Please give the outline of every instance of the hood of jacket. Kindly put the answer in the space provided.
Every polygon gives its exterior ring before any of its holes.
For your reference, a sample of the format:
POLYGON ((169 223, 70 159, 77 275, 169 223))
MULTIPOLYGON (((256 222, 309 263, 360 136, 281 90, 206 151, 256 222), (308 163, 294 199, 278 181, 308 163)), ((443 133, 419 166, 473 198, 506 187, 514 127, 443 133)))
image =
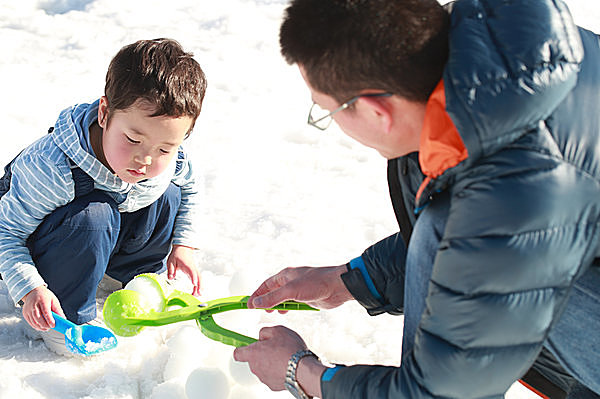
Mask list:
MULTIPOLYGON (((428 141, 430 151, 420 154, 420 166, 429 179, 420 191, 430 193, 444 189, 456 174, 472 166, 481 158, 492 154, 517 140, 551 115, 576 85, 578 72, 584 55, 581 39, 576 27, 565 16, 569 12, 564 4, 540 6, 537 2, 518 4, 502 2, 491 3, 469 0, 453 3, 449 41, 449 57, 443 76, 443 90, 438 86, 430 99, 421 143, 428 141), (461 138, 443 142, 443 134, 432 138, 432 132, 439 131, 439 123, 443 123, 443 130, 455 130, 461 138), (446 120, 439 115, 440 106, 432 106, 432 102, 445 105, 446 120), (538 19, 541 12, 547 14, 553 23, 547 24, 547 16, 538 19), (434 118, 436 126, 426 126, 434 118)), ((428 196, 421 196, 420 206, 428 196)))

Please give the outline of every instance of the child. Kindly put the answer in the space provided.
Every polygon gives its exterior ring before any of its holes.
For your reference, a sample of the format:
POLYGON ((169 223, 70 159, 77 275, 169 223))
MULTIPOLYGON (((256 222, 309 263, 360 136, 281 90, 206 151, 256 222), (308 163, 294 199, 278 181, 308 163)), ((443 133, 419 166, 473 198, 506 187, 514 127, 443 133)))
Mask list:
POLYGON ((194 211, 199 202, 191 163, 180 145, 191 132, 200 111, 206 88, 206 78, 199 64, 172 39, 141 40, 122 48, 111 62, 106 76, 105 95, 92 104, 79 104, 62 111, 55 125, 48 133, 21 152, 7 170, 4 182, 10 186, 0 201, 0 272, 15 303, 22 303, 23 316, 32 327, 41 331, 47 346, 57 353, 67 354, 63 336, 50 328, 54 327, 53 311, 78 324, 93 323, 96 316, 96 289, 105 273, 124 284, 140 273, 168 270, 168 277, 173 278, 177 269, 185 272, 194 284, 193 294, 199 294, 200 281, 192 257, 197 234, 193 226, 194 211))

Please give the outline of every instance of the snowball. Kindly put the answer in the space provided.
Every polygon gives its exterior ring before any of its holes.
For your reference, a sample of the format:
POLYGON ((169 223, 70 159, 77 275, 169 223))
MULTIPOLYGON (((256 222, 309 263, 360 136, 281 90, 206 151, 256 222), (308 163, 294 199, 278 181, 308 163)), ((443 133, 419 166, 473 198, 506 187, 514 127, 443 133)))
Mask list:
POLYGON ((260 284, 261 280, 254 268, 249 268, 252 270, 236 270, 233 274, 229 283, 229 290, 232 295, 249 295, 257 289, 260 284))
POLYGON ((227 399, 259 399, 259 395, 258 394, 247 387, 239 385, 235 385, 232 389, 230 395, 227 399))
POLYGON ((204 337, 199 328, 194 325, 185 325, 174 333, 174 334, 166 343, 170 351, 174 353, 189 353, 198 347, 199 343, 203 342, 204 337))
POLYGON ((261 381, 251 372, 247 362, 238 362, 231 357, 229 364, 229 371, 232 378, 236 383, 243 385, 250 385, 257 384, 261 381))
POLYGON ((171 380, 155 386, 151 393, 151 396, 147 399, 166 399, 185 398, 186 396, 183 385, 184 381, 175 380, 171 380))
POLYGON ((170 353, 170 357, 165 365, 163 372, 163 377, 165 381, 175 378, 183 378, 200 365, 204 364, 202 359, 206 350, 198 343, 203 341, 203 336, 199 329, 194 326, 184 326, 175 333, 166 343, 170 353))
POLYGON ((185 387, 186 394, 188 399, 227 399, 230 391, 230 385, 224 373, 218 369, 214 368, 199 368, 195 370, 188 376, 185 387))
POLYGON ((161 313, 165 308, 165 300, 161 286, 158 282, 149 277, 141 275, 130 281, 124 288, 126 289, 135 291, 141 294, 147 301, 150 307, 151 308, 146 310, 154 310, 161 313))

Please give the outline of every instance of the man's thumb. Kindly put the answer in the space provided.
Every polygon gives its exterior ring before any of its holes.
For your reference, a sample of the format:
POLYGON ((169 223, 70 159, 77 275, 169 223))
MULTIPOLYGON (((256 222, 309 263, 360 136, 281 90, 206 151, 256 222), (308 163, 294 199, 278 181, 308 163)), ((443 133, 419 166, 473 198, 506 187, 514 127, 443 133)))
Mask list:
POLYGON ((273 307, 282 302, 286 300, 286 298, 282 298, 282 294, 281 290, 275 290, 253 299, 253 306, 257 308, 261 308, 265 309, 273 307))
POLYGON ((235 361, 241 362, 245 362, 249 359, 246 358, 246 347, 238 347, 234 350, 233 355, 233 357, 235 361))

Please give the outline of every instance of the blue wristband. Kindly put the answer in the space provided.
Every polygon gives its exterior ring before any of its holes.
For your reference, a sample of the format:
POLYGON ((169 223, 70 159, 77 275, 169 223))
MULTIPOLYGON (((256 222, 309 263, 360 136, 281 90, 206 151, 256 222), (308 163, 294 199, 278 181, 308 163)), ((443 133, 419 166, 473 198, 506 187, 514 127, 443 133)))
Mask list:
POLYGON ((331 381, 334 376, 340 369, 344 367, 344 366, 339 365, 335 366, 336 367, 326 369, 323 373, 321 377, 322 382, 327 382, 331 381))
POLYGON ((371 293, 377 300, 382 301, 383 299, 381 295, 378 292, 373 282, 366 269, 366 267, 362 257, 358 257, 350 261, 350 269, 359 269, 368 288, 371 293))

